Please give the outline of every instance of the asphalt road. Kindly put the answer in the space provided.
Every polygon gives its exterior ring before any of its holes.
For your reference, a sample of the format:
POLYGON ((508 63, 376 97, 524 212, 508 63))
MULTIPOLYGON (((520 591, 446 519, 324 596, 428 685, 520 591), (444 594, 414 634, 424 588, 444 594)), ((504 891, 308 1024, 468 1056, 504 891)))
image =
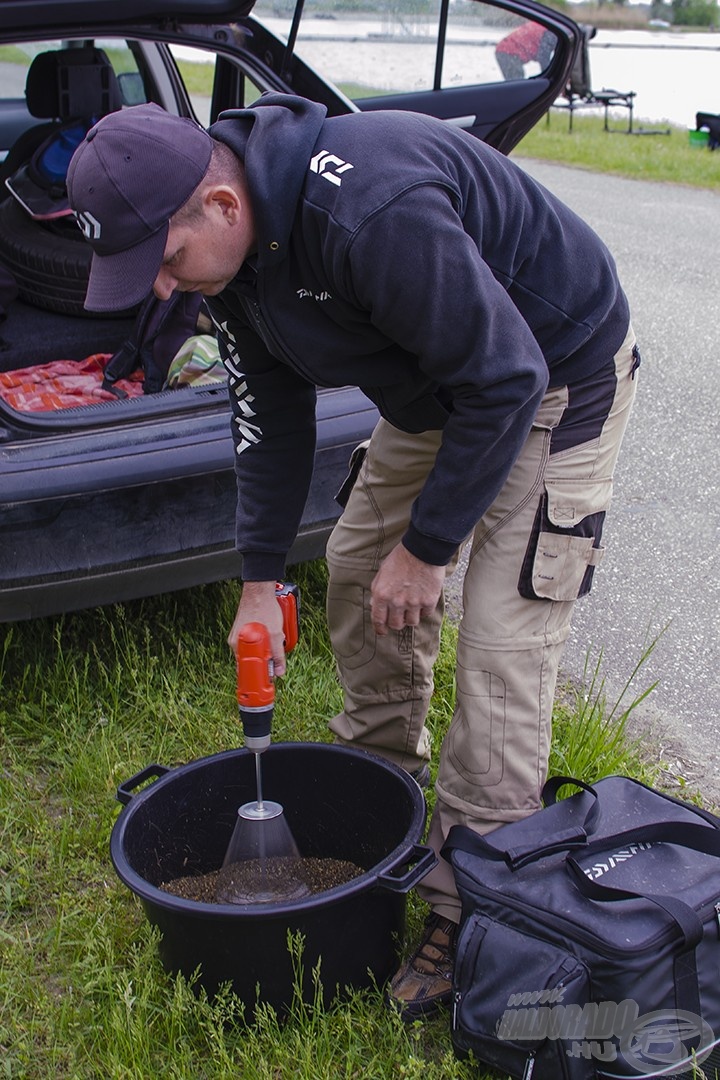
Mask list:
POLYGON ((656 642, 624 698, 626 704, 657 680, 657 685, 635 714, 634 728, 668 765, 668 778, 702 792, 711 804, 720 807, 720 755, 717 751, 720 728, 720 584, 718 575, 720 458, 720 194, 673 185, 618 178, 517 158, 523 167, 585 218, 612 249, 633 311, 633 321, 643 358, 636 402, 616 473, 615 494, 605 527, 606 554, 590 596, 579 602, 563 660, 565 675, 581 678, 588 655, 594 663, 601 654, 608 701, 614 701, 648 646, 656 642))

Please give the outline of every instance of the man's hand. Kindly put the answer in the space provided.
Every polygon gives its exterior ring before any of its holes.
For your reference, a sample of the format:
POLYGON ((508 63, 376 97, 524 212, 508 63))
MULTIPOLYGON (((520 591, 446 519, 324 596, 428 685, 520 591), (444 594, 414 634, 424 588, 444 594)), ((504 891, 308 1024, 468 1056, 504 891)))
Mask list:
POLYGON ((383 637, 390 630, 400 630, 405 626, 417 626, 421 618, 429 616, 436 608, 445 579, 445 567, 432 565, 419 560, 399 543, 385 559, 371 586, 371 618, 376 633, 383 637))
POLYGON ((282 612, 276 597, 276 581, 267 582, 245 582, 237 612, 227 641, 235 656, 237 651, 237 641, 241 629, 247 622, 258 622, 266 626, 270 635, 270 641, 273 657, 275 676, 282 676, 286 669, 282 612))

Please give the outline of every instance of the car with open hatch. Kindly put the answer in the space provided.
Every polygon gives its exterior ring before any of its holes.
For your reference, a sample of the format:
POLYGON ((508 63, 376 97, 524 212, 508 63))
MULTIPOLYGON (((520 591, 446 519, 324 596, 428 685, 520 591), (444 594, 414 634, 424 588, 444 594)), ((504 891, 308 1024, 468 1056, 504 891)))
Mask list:
MULTIPOLYGON (((251 0, 2 0, 0 15, 0 621, 8 622, 99 605, 242 575, 241 560, 234 547, 235 477, 226 378, 209 321, 198 308, 166 314, 151 297, 137 309, 102 317, 83 307, 91 254, 68 204, 64 178, 73 149, 91 125, 108 112, 149 101, 208 126, 227 108, 244 107, 266 91, 295 93, 323 103, 331 116, 356 110, 401 109, 436 115, 507 153, 546 112, 565 85, 581 33, 572 18, 529 0, 367 0, 367 5, 326 0, 262 0, 255 9, 251 0), (512 35, 543 41, 533 52, 527 44, 513 67, 508 60, 512 35)), ((356 387, 320 390, 317 409, 318 438, 313 482, 290 562, 319 557, 339 510, 336 499, 354 447, 371 433, 376 409, 356 387)))

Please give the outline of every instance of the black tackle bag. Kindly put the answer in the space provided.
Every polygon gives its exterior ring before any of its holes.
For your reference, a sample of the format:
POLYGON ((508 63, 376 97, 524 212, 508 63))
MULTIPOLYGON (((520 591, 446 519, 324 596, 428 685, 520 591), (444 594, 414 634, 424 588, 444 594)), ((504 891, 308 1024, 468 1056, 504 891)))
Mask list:
POLYGON ((626 777, 610 775, 591 786, 563 776, 549 780, 543 792, 544 808, 526 819, 503 826, 483 838, 462 825, 452 828, 442 852, 452 865, 463 908, 455 962, 452 1036, 455 1052, 518 1080, 589 1080, 644 1077, 720 1080, 720 818, 626 777), (558 802, 558 790, 569 783, 582 790, 558 802))
POLYGON ((144 370, 143 390, 146 395, 160 392, 164 387, 169 368, 176 354, 188 338, 196 334, 198 319, 204 303, 202 295, 195 292, 180 292, 174 291, 168 299, 162 301, 151 292, 142 302, 137 313, 130 335, 108 362, 104 372, 103 388, 119 397, 127 396, 115 384, 122 379, 127 379, 139 366, 144 370))

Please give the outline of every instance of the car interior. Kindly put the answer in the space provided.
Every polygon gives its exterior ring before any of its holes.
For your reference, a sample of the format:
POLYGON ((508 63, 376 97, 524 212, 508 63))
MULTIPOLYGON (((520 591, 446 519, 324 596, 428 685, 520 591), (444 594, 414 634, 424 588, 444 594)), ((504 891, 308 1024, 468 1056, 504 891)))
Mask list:
MULTIPOLYGON (((83 304, 91 253, 78 228, 66 197, 65 176, 72 153, 90 126, 107 113, 150 100, 168 100, 153 72, 158 71, 158 51, 141 42, 115 40, 102 43, 83 41, 34 43, 28 57, 22 97, 18 94, 20 71, 15 72, 14 98, 3 102, 0 131, 5 153, 0 169, 0 305, 5 298, 0 326, 0 399, 20 412, 46 412, 105 402, 110 405, 142 394, 141 375, 104 390, 104 366, 136 328, 137 309, 111 316, 87 314, 83 304)), ((167 389, 225 381, 208 319, 200 316, 197 334, 203 338, 195 352, 186 348, 182 365, 168 372, 167 389)))
MULTIPOLYGON (((123 405, 123 419, 169 407, 161 401, 169 395, 181 409, 209 403, 225 378, 208 318, 200 313, 195 349, 186 347, 182 356, 169 358, 166 386, 150 400, 143 394, 140 376, 128 385, 103 387, 104 366, 136 329, 137 309, 109 316, 90 314, 83 307, 91 255, 67 203, 64 176, 73 151, 89 126, 109 111, 150 101, 209 125, 225 107, 249 104, 265 90, 287 88, 281 78, 285 46, 258 25, 252 32, 234 25, 232 54, 197 44, 180 51, 195 76, 194 84, 186 88, 170 42, 119 37, 26 42, 14 48, 13 63, 3 63, 0 102, 0 401, 44 426, 72 421, 74 427, 116 421, 118 401, 123 405), (178 389, 195 391, 179 398, 178 389)), ((294 79, 299 91, 324 101, 332 113, 354 107, 297 60, 294 79)))
POLYGON ((170 366, 166 386, 149 401, 137 379, 109 388, 104 383, 104 366, 134 331, 137 310, 109 316, 90 315, 83 306, 91 255, 68 205, 64 178, 73 150, 91 124, 110 111, 150 101, 209 125, 225 107, 247 105, 267 89, 289 89, 325 103, 331 115, 356 109, 403 108, 432 113, 502 147, 504 120, 536 109, 546 98, 552 68, 564 59, 559 36, 554 36, 545 63, 531 63, 520 77, 504 82, 497 61, 497 41, 510 30, 533 22, 480 0, 470 5, 480 27, 488 27, 487 38, 468 50, 455 9, 440 5, 440 22, 413 29, 403 15, 399 29, 391 26, 353 46, 349 70, 333 70, 316 22, 297 36, 306 63, 293 52, 298 27, 269 29, 255 19, 221 27, 227 42, 200 29, 188 47, 174 47, 171 33, 150 38, 107 35, 22 42, 11 47, 11 62, 0 63, 0 401, 41 426, 72 422, 74 427, 117 421, 119 403, 125 417, 171 406, 162 400, 170 396, 182 408, 209 401, 223 375, 208 320, 197 325, 198 353, 189 349, 170 366), (394 83, 393 66, 382 59, 408 44, 406 30, 424 58, 409 87, 394 83), (336 82, 329 85, 307 61, 336 82), (194 393, 180 398, 177 387, 194 393), (352 100, 336 87, 345 84, 352 100))

